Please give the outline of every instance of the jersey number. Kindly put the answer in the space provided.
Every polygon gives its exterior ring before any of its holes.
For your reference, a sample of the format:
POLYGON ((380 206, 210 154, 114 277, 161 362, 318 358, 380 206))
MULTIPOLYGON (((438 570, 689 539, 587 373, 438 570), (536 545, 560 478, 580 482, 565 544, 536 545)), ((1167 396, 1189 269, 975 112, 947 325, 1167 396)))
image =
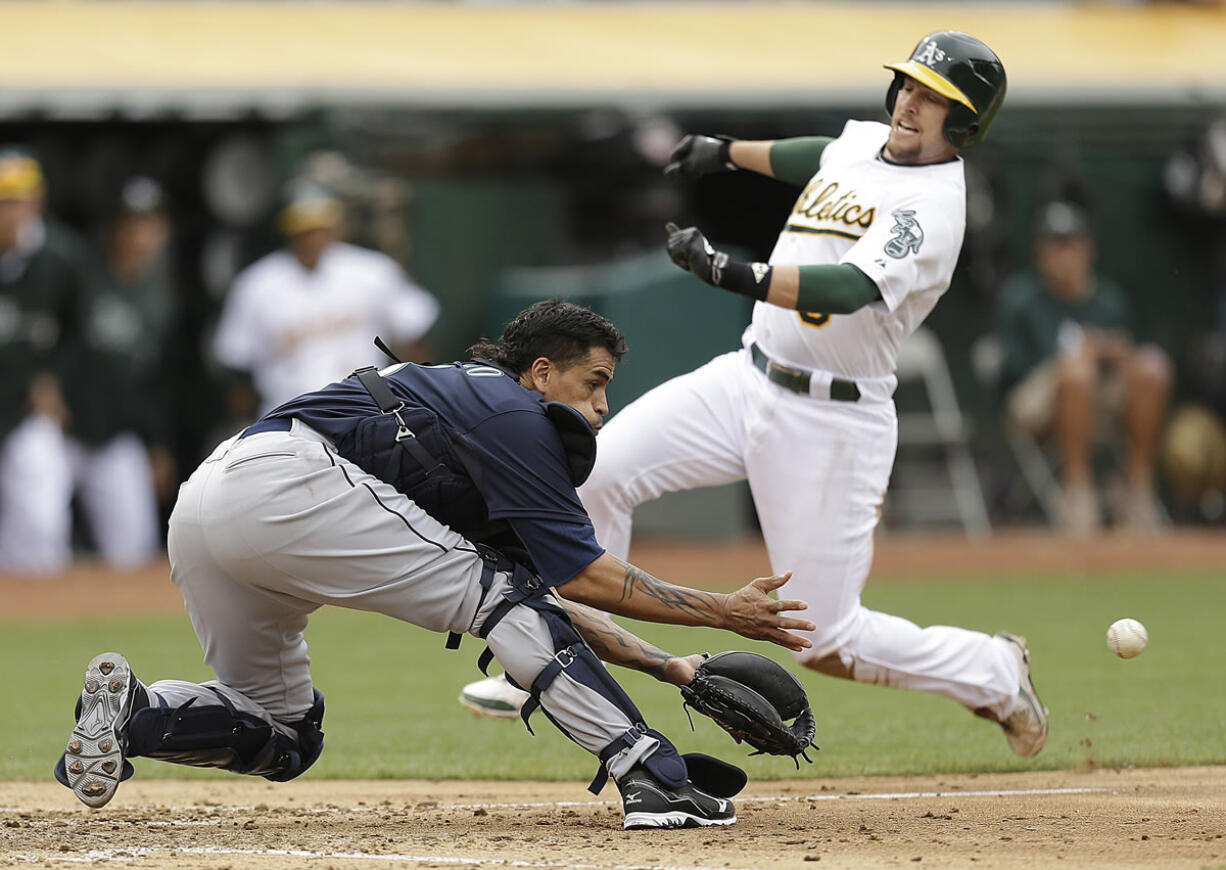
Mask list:
POLYGON ((832 315, 823 313, 799 311, 798 314, 800 318, 805 324, 817 328, 821 328, 828 324, 832 315))

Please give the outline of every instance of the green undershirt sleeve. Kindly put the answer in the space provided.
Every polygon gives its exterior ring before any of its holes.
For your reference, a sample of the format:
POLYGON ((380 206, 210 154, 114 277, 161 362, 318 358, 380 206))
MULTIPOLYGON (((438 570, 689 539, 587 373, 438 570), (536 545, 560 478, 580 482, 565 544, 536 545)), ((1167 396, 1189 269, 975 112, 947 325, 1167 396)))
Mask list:
POLYGON ((815 137, 800 137, 778 140, 771 146, 769 156, 772 174, 776 179, 800 186, 804 186, 820 168, 820 157, 825 148, 834 139, 827 137, 815 137))
POLYGON ((880 298, 880 293, 875 283, 854 265, 848 264, 832 265, 811 265, 799 267, 799 282, 797 310, 833 314, 849 314, 880 298))

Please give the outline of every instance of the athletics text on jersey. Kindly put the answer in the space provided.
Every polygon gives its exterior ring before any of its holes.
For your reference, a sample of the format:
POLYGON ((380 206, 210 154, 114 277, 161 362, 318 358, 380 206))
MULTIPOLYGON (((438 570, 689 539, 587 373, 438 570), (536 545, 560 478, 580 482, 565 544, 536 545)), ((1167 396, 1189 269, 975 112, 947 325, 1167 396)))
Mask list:
POLYGON ((801 368, 824 370, 845 378, 881 378, 893 375, 899 344, 921 323, 948 287, 962 243, 965 226, 965 180, 962 160, 919 166, 892 165, 880 156, 890 128, 882 123, 852 121, 823 151, 820 169, 800 194, 769 260, 771 265, 854 264, 876 284, 883 298, 851 314, 834 316, 819 312, 799 312, 764 303, 755 304, 750 337, 774 360, 801 368))

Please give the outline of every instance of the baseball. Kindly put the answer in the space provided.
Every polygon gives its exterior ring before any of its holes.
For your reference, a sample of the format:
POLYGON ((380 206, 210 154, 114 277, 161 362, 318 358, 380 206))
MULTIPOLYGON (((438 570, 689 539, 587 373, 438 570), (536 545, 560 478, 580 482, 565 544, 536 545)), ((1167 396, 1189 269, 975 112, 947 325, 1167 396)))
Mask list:
POLYGON ((1129 618, 1124 618, 1112 623, 1107 630, 1107 645, 1117 656, 1127 659, 1138 656, 1147 647, 1148 635, 1145 626, 1139 621, 1129 618))

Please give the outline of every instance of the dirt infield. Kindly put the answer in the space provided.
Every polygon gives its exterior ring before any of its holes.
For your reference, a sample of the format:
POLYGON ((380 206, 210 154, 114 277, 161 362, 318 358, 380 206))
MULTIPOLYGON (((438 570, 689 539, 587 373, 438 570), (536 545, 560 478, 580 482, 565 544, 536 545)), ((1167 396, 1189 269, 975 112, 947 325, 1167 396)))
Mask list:
POLYGON ((737 800, 739 822, 730 828, 623 832, 612 786, 597 800, 576 783, 372 781, 368 782, 306 781, 275 785, 253 780, 130 781, 103 810, 87 810, 57 784, 0 784, 0 866, 96 863, 135 868, 266 870, 285 867, 352 868, 491 866, 625 870, 652 868, 862 868, 924 866, 946 868, 1226 868, 1226 768, 1171 769, 801 781, 752 784, 737 800))

